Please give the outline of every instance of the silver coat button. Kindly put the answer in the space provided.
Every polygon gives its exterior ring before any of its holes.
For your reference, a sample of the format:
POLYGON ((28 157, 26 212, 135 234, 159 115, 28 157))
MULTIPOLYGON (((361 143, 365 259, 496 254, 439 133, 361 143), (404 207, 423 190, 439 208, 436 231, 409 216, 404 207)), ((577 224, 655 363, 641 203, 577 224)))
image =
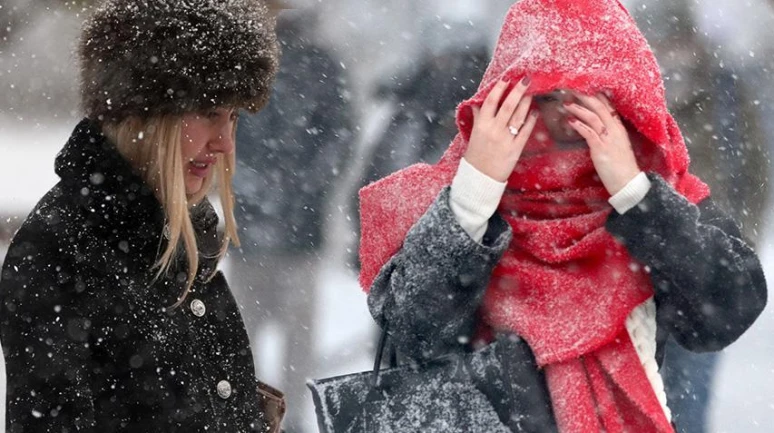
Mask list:
POLYGON ((232 394, 232 390, 231 386, 229 382, 225 380, 221 380, 217 385, 217 392, 220 397, 224 399, 228 399, 231 395, 232 394))
POLYGON ((200 300, 199 299, 195 299, 190 303, 190 308, 194 315, 198 317, 202 317, 206 312, 206 308, 204 303, 200 300))

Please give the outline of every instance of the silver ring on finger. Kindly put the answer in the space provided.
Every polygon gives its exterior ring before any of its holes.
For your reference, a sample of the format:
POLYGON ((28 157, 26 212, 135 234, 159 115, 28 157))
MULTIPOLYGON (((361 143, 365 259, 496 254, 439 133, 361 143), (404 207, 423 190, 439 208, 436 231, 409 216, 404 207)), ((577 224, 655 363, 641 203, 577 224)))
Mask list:
POLYGON ((519 134, 520 128, 509 124, 508 129, 511 135, 515 136, 519 134))

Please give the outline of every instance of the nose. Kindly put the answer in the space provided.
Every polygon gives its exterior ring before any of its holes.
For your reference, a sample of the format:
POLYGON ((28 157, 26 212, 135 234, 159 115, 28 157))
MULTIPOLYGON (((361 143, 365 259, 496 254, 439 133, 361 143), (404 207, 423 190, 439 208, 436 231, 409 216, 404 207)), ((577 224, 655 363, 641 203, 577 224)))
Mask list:
POLYGON ((563 89, 560 93, 560 100, 562 103, 567 102, 578 102, 577 96, 571 91, 563 89))
POLYGON ((235 126, 234 122, 226 122, 226 125, 218 129, 210 141, 208 146, 210 151, 213 153, 229 154, 235 151, 234 130, 235 126))

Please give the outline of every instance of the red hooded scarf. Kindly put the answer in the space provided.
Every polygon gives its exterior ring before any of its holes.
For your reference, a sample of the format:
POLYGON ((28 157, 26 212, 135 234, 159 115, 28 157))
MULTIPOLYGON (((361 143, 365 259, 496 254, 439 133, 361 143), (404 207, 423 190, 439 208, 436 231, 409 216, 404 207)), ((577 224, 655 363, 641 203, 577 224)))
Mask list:
MULTIPOLYGON (((624 324, 629 313, 654 294, 649 275, 603 227, 612 209, 606 200, 610 197, 596 175, 588 149, 556 150, 540 120, 510 180, 498 210, 513 228, 514 237, 510 247, 494 271, 481 308, 484 323, 495 330, 515 332, 529 343, 541 368, 545 370, 560 432, 622 431, 671 432, 671 428, 640 363, 624 324)), ((707 186, 688 172, 689 159, 682 135, 666 107, 663 84, 656 60, 630 15, 617 0, 523 0, 510 7, 493 56, 476 94, 457 108, 458 135, 437 165, 415 164, 360 190, 362 232, 360 254, 362 269, 359 282, 367 291, 382 266, 399 250, 409 229, 425 212, 443 187, 450 185, 469 140, 473 120, 471 106, 480 106, 500 78, 516 84, 524 75, 531 77, 530 94, 548 93, 560 87, 591 95, 606 90, 617 110, 628 125, 640 168, 660 175, 690 201, 696 203, 710 195, 707 186)))

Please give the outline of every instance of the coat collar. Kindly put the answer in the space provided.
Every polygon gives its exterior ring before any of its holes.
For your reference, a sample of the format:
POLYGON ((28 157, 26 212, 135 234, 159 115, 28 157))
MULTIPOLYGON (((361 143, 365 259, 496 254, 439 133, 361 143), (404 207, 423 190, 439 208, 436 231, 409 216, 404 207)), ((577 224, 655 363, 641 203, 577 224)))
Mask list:
MULTIPOLYGON (((140 260, 143 265, 152 265, 166 246, 163 234, 166 222, 164 210, 150 187, 102 133, 100 126, 85 118, 76 127, 71 137, 56 159, 55 170, 61 179, 65 191, 86 216, 82 227, 75 227, 80 236, 94 237, 107 242, 107 250, 119 250, 140 260)), ((220 244, 217 234, 218 217, 209 201, 205 200, 192 209, 191 216, 197 236, 197 241, 200 253, 200 275, 205 271, 211 271, 216 265, 216 257, 220 244)))

